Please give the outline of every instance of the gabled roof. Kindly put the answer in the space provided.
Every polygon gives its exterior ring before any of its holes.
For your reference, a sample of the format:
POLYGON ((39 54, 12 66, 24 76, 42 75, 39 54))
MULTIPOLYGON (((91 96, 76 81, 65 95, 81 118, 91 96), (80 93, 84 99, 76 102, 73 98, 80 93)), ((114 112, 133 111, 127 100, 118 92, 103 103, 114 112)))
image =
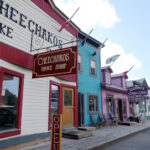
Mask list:
POLYGON ((124 73, 119 73, 121 74, 117 74, 111 75, 112 78, 121 77, 126 77, 124 78, 128 79, 128 76, 123 74, 124 73))
MULTIPOLYGON (((87 38, 86 42, 96 47, 97 49, 102 43, 98 41, 92 37, 87 34, 80 30, 79 29, 78 38, 81 40, 83 40, 87 37, 87 38), (88 35, 88 37, 86 36, 88 35)), ((104 43, 102 47, 106 46, 104 45, 104 43)))
MULTIPOLYGON (((55 4, 53 0, 48 0, 53 8, 64 18, 66 19, 64 20, 68 20, 70 18, 66 16, 55 4)), ((80 29, 75 23, 71 21, 71 24, 75 27, 73 28, 77 28, 75 29, 79 31, 80 29)))
POLYGON ((113 73, 113 71, 110 66, 105 66, 100 68, 102 69, 100 70, 108 70, 106 69, 110 70, 111 73, 113 73))
POLYGON ((130 87, 134 86, 135 85, 146 85, 144 86, 149 87, 145 78, 140 78, 142 79, 139 79, 127 81, 127 86, 130 87))
MULTIPOLYGON (((89 43, 97 48, 102 44, 102 43, 93 38, 94 37, 88 36, 87 41, 86 39, 87 43, 89 43)), ((75 23, 71 21, 71 23, 78 31, 78 35, 79 39, 83 40, 87 35, 87 34, 82 31, 81 30, 75 23)), ((49 0, 49 1, 52 5, 57 11, 58 12, 62 15, 62 18, 63 16, 66 20, 69 19, 55 4, 53 0, 49 0)), ((102 47, 106 46, 104 45, 104 43, 102 47)))

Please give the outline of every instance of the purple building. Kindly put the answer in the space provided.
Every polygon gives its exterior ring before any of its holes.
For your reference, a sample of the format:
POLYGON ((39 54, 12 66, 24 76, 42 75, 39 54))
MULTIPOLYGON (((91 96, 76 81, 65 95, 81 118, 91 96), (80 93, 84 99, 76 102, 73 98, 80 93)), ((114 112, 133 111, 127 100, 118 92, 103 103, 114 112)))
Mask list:
POLYGON ((102 104, 102 110, 103 114, 108 116, 109 112, 110 113, 118 119, 116 120, 123 121, 127 121, 127 120, 129 117, 129 104, 127 90, 127 83, 126 79, 128 78, 127 75, 122 74, 118 74, 112 75, 110 74, 113 73, 113 72, 110 66, 106 66, 101 68, 101 80, 102 104))

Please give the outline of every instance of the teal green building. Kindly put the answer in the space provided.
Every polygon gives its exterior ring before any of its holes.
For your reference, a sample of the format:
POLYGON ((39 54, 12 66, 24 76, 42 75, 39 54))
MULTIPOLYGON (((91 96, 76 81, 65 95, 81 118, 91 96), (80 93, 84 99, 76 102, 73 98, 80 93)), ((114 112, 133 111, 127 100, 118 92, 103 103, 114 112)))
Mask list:
POLYGON ((91 115, 94 115, 98 122, 98 114, 101 114, 102 112, 101 93, 101 65, 100 54, 99 50, 98 50, 102 43, 101 43, 90 36, 86 36, 88 35, 82 32, 79 32, 78 36, 79 40, 78 47, 78 102, 79 108, 78 106, 79 112, 79 126, 90 125, 94 124, 93 123, 91 119, 91 115), (81 44, 84 39, 86 39, 86 41, 84 45, 81 45, 81 44), (97 52, 97 54, 93 56, 94 52, 97 52))

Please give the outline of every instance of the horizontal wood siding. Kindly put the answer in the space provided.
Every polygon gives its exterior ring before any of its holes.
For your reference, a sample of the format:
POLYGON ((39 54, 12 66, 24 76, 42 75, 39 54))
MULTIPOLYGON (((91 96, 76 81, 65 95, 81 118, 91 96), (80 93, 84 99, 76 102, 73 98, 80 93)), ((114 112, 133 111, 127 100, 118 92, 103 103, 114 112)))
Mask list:
POLYGON ((22 113, 21 130, 21 135, 37 133, 46 132, 48 131, 48 116, 49 98, 49 82, 48 78, 32 79, 32 73, 30 70, 26 69, 20 67, 9 63, 2 60, 0 60, 0 67, 3 67, 24 74, 24 85, 22 109, 22 113))
MULTIPOLYGON (((49 47, 54 46, 55 44, 54 40, 56 40, 55 37, 57 37, 57 40, 61 40, 63 42, 61 43, 66 43, 70 41, 76 41, 76 38, 77 37, 73 35, 65 29, 61 32, 58 32, 61 26, 61 24, 60 24, 42 10, 31 1, 29 0, 19 0, 21 1, 15 0, 11 1, 9 0, 5 0, 3 4, 3 8, 4 6, 5 8, 7 3, 9 6, 8 10, 10 15, 10 8, 12 7, 18 11, 18 13, 14 12, 15 16, 14 14, 13 18, 16 22, 13 21, 5 16, 5 12, 2 8, 2 15, 0 15, 1 23, 13 29, 12 33, 11 34, 12 38, 10 38, 2 33, 0 34, 0 38, 2 42, 19 49, 24 51, 28 53, 32 53, 30 52, 31 44, 31 32, 28 28, 29 24, 29 20, 30 20, 34 21, 34 25, 32 22, 31 24, 31 28, 35 30, 35 25, 38 24, 38 27, 41 27, 41 37, 44 29, 48 32, 52 33, 51 41, 47 41, 40 37, 40 38, 36 35, 34 35, 32 43, 32 50, 40 48, 49 47), (27 17, 26 18, 22 24, 26 27, 19 26, 20 19, 20 14, 22 14, 27 17), (38 40, 39 44, 35 44, 36 40, 38 40)), ((77 43, 75 42, 74 43, 64 44, 62 48, 69 47, 77 45, 77 43)), ((51 48, 51 50, 58 49, 61 47, 56 46, 56 47, 51 48)), ((54 11, 55 10, 50 10, 49 7, 45 7, 50 11, 54 11)), ((43 3, 47 6, 45 2, 41 2, 39 3, 43 3)), ((47 52, 47 49, 42 50, 47 52)), ((57 17, 57 16, 58 15, 54 16, 57 17)), ((32 54, 34 54, 33 51, 32 54)))

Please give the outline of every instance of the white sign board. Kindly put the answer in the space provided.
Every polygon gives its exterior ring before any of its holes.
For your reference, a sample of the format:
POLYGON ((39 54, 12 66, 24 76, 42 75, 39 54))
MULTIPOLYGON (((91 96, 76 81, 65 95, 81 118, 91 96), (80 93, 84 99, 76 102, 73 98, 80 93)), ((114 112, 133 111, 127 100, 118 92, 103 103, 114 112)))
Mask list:
POLYGON ((76 37, 75 37, 69 32, 65 29, 60 32, 58 31, 60 28, 62 26, 51 17, 33 3, 32 1, 28 0, 0 0, 0 41, 14 47, 22 50, 26 52, 30 53, 30 50, 38 49, 42 49, 45 51, 47 51, 46 47, 54 47, 51 50, 62 48, 69 47, 77 45, 77 43, 71 43, 68 42, 75 41, 76 41, 76 37), (65 43, 69 43, 69 44, 63 44, 65 43))

